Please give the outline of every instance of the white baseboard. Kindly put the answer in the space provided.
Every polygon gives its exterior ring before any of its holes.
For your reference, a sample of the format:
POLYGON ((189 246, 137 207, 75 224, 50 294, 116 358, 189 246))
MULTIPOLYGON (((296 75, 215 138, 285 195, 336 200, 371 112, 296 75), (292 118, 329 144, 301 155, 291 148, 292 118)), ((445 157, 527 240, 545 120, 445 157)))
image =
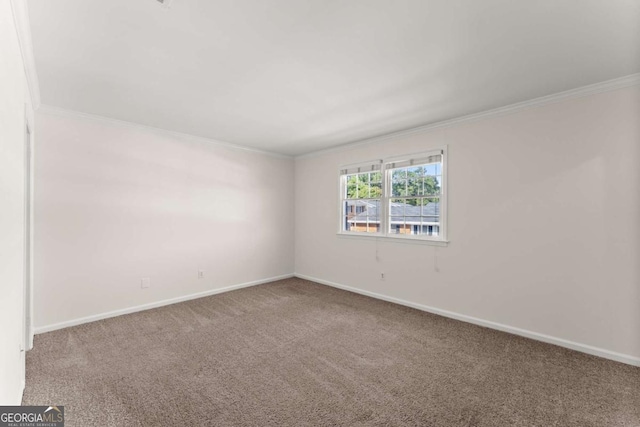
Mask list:
POLYGON ((635 366, 640 366, 640 357, 633 356, 616 352, 539 333, 465 315, 388 296, 352 287, 329 281, 296 273, 293 276, 303 279, 367 296, 413 308, 438 315, 489 328, 536 340, 600 357, 635 366))
POLYGON ((146 304, 131 307, 79 318, 66 321, 54 324, 37 327, 33 330, 35 334, 39 334, 69 327, 104 319, 146 310, 213 295, 253 286, 284 279, 294 277, 293 273, 284 275, 277 276, 215 289, 197 293, 177 297, 146 304))

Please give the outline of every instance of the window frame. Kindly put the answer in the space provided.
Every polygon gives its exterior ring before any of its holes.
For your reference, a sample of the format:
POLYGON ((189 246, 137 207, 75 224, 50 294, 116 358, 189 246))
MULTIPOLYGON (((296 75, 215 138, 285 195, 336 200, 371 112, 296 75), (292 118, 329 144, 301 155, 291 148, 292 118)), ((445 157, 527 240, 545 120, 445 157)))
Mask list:
MULTIPOLYGON (((370 161, 347 165, 340 167, 339 180, 339 204, 338 209, 339 215, 338 234, 353 236, 358 236, 367 235, 371 237, 381 237, 383 232, 383 218, 380 216, 378 232, 356 232, 343 229, 343 222, 346 217, 346 213, 343 209, 345 200, 349 200, 345 197, 346 193, 346 185, 348 173, 344 175, 341 171, 360 168, 370 168, 377 164, 379 168, 378 172, 381 174, 381 197, 378 199, 363 198, 353 199, 352 200, 379 201, 379 216, 383 210, 383 203, 385 187, 385 183, 384 164, 382 158, 370 161)), ((364 170, 357 173, 369 173, 374 172, 371 170, 364 170)))
MULTIPOLYGON (((369 238, 381 238, 399 242, 418 243, 445 246, 449 243, 448 236, 447 200, 448 196, 448 158, 447 145, 432 150, 399 156, 388 157, 384 159, 344 166, 340 168, 339 190, 340 192, 338 236, 369 238), (439 231, 437 236, 426 234, 392 234, 390 229, 390 208, 393 197, 391 193, 392 189, 392 170, 389 165, 413 159, 423 159, 435 155, 442 155, 439 203, 439 231), (346 175, 342 175, 342 170, 375 164, 381 163, 382 185, 382 194, 380 200, 379 216, 380 226, 378 232, 358 232, 345 230, 343 222, 345 217, 343 203, 346 190, 346 175)), ((415 163, 419 166, 426 163, 415 163)))

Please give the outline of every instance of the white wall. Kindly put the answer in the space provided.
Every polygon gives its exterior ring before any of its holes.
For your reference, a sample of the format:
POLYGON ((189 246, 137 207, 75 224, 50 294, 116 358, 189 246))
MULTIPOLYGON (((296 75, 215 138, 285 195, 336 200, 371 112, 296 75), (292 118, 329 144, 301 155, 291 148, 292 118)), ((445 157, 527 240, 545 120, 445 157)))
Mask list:
POLYGON ((640 355, 640 90, 637 86, 523 110, 506 115, 316 155, 296 158, 296 273, 369 292, 557 338, 619 354, 619 359, 639 363, 640 355), (340 165, 445 146, 449 146, 449 247, 442 247, 337 236, 338 172, 340 165))
POLYGON ((163 133, 87 118, 55 114, 39 111, 37 115, 37 152, 35 168, 35 323, 37 331, 67 325, 79 319, 244 283, 293 274, 293 159, 226 147, 199 140, 180 139, 163 133), (151 288, 141 290, 142 277, 151 277, 151 288), (197 279, 199 269, 204 270, 204 279, 197 279))
POLYGON ((24 353, 20 350, 23 343, 24 289, 24 228, 25 224, 24 201, 25 157, 25 102, 27 95, 24 68, 10 2, 3 0, 0 4, 0 208, 0 399, 0 405, 15 405, 20 404, 24 378, 24 353))

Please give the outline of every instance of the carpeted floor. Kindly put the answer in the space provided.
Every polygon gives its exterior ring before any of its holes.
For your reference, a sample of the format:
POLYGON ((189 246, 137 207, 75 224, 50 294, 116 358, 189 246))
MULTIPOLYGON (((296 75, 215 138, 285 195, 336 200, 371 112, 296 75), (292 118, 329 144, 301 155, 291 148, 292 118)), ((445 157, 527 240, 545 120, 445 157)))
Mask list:
POLYGON ((23 405, 64 405, 68 426, 309 426, 629 426, 640 426, 640 369, 445 318, 298 279, 276 282, 35 336, 34 349, 27 353, 27 381, 23 405))

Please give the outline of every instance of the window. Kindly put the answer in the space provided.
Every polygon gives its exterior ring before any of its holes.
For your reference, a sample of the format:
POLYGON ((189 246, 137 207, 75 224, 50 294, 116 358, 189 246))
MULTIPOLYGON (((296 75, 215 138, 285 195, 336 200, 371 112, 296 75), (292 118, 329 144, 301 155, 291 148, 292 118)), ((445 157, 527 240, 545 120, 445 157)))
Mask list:
POLYGON ((340 232, 346 234, 362 234, 401 238, 437 241, 445 241, 445 149, 433 152, 384 161, 371 162, 358 166, 341 169, 341 223, 340 232))
POLYGON ((356 233, 379 233, 381 229, 380 216, 380 209, 382 197, 382 183, 381 160, 363 165, 341 170, 341 231, 356 233))
POLYGON ((388 188, 388 206, 387 213, 389 229, 396 233, 410 235, 415 236, 438 237, 437 229, 440 225, 440 211, 442 191, 443 161, 443 152, 426 156, 397 161, 387 162, 386 169, 388 188))

